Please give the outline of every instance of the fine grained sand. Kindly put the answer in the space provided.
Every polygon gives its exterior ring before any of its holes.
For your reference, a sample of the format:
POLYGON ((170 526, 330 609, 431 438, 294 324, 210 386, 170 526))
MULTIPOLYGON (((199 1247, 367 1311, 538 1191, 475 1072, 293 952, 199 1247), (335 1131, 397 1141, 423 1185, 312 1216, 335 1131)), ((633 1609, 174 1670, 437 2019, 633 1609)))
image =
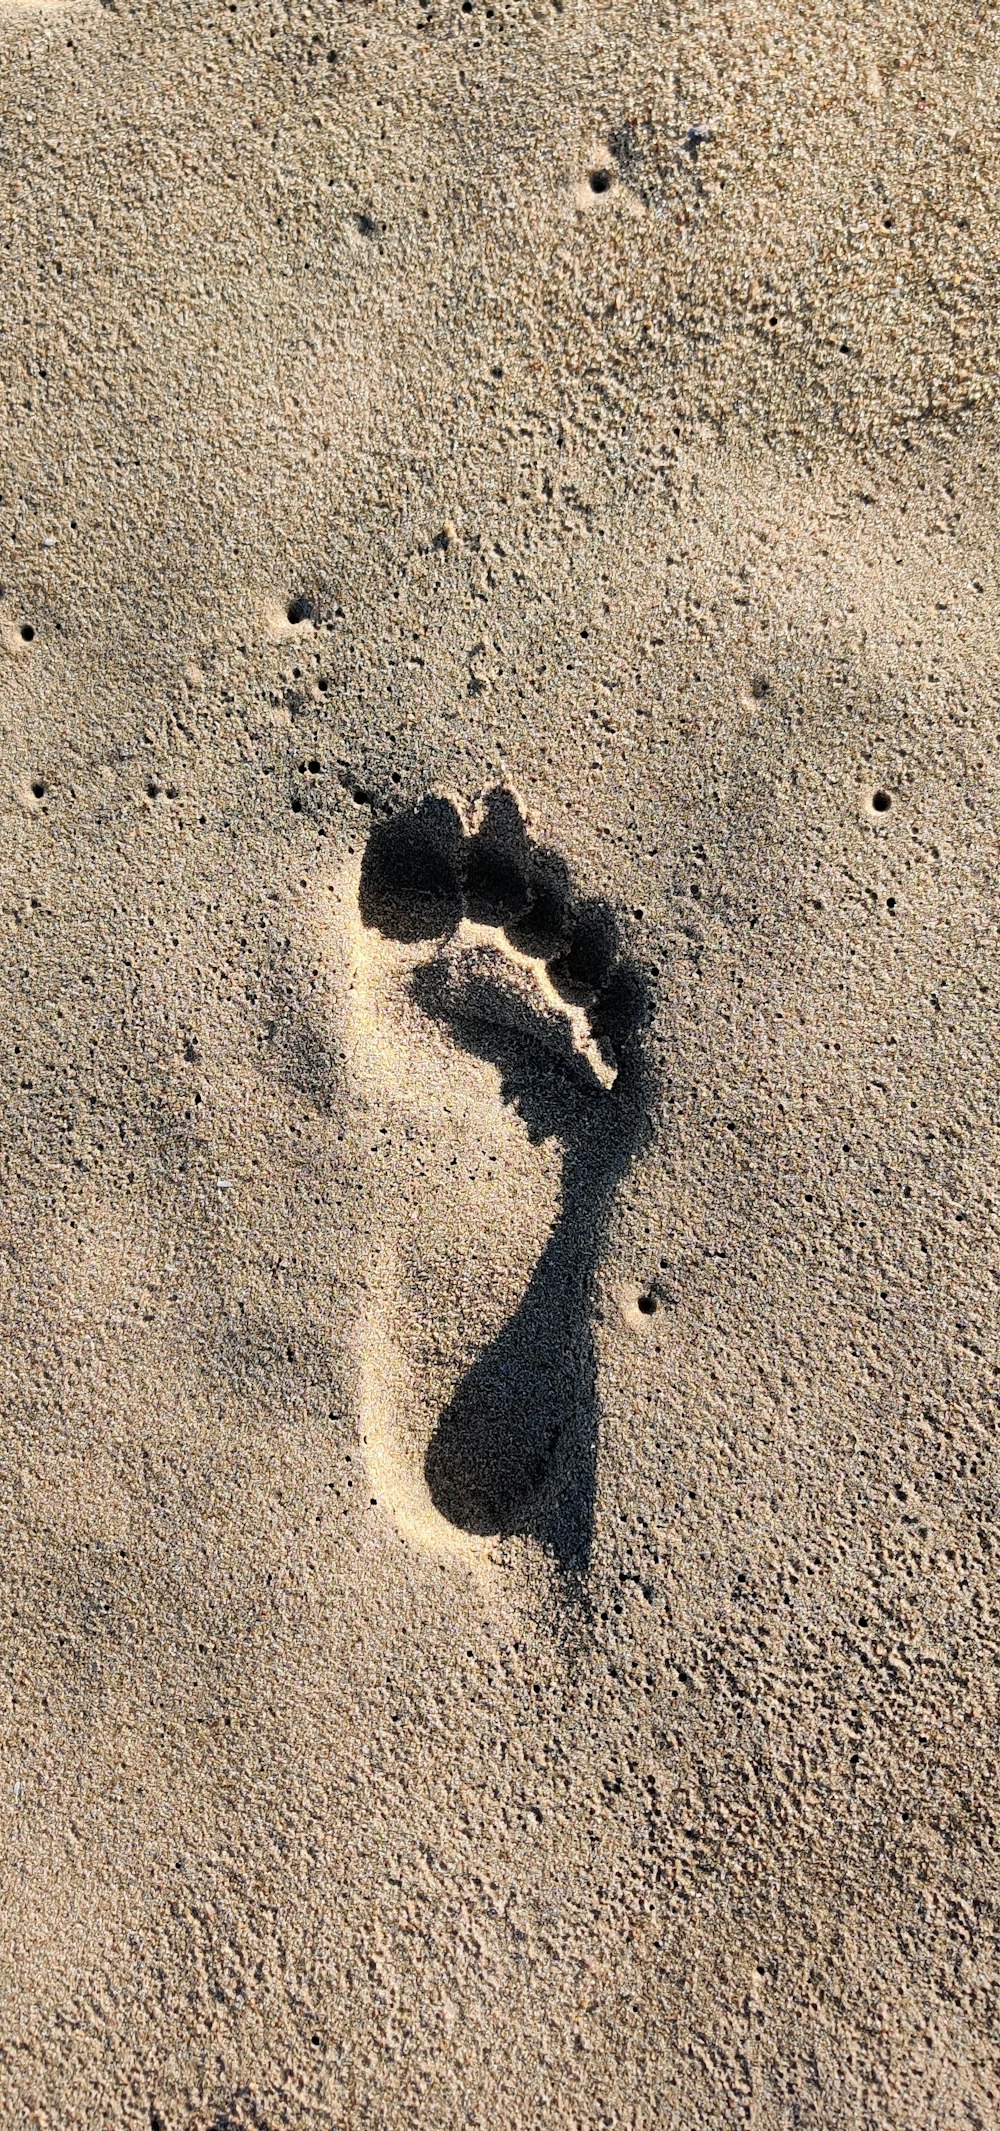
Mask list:
POLYGON ((166 0, 42 7, 0 0, 3 864, 3 1678, 0 2115, 5 2126, 183 2131, 339 2126, 994 2127, 997 2123, 996 680, 996 45, 985 9, 447 0, 319 7, 166 0), (576 935, 528 939, 509 883, 545 871, 633 983, 634 1018, 612 1038, 607 966, 567 971, 576 935))

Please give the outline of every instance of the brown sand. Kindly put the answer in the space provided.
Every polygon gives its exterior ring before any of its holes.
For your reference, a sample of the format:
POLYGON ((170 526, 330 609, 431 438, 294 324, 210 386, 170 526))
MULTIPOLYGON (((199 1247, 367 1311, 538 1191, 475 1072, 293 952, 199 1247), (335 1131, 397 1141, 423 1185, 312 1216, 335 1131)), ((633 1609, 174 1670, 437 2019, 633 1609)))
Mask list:
POLYGON ((1000 2125, 997 1910, 996 603, 997 43, 987 8, 456 0, 315 6, 223 0, 0 1, 3 861, 3 1972, 0 2120, 13 2131, 234 2131, 234 2127, 974 2127, 1000 2125), (558 861, 653 1018, 608 1037, 606 970, 558 965, 578 935, 530 942, 503 883, 561 879, 558 861))

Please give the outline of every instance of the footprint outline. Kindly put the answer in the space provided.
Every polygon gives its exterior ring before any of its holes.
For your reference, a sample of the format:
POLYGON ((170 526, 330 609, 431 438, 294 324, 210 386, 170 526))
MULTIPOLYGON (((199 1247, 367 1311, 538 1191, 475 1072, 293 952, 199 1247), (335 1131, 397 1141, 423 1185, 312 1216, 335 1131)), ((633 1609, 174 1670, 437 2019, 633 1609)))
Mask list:
POLYGON ((359 871, 358 910, 363 927, 391 941, 428 944, 433 952, 410 970, 409 987, 413 999, 460 1047, 499 1069, 502 1098, 516 1110, 533 1142, 555 1137, 563 1151, 558 1214, 520 1299, 502 1327, 470 1364, 434 1426, 424 1457, 424 1477, 436 1515, 463 1541, 532 1536, 566 1573, 585 1575, 592 1546, 600 1417, 593 1331, 596 1283, 614 1197, 649 1133, 650 1070, 645 1035, 654 1008, 650 986, 638 962, 626 951, 610 901, 577 895, 562 855, 530 839, 521 805, 506 785, 487 791, 469 828, 454 800, 435 793, 372 824, 359 871), (528 978, 535 976, 534 1014, 528 978))

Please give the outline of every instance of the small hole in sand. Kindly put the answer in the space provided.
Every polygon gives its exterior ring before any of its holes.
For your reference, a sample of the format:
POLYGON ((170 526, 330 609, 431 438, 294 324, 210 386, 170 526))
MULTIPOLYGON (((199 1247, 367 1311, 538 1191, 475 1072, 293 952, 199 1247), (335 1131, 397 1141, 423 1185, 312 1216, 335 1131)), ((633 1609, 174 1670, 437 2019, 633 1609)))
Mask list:
POLYGON ((301 813, 302 809, 302 800, 300 796, 296 795, 291 799, 291 810, 297 813, 301 813))
POLYGON ((146 790, 147 796, 151 799, 156 799, 160 794, 160 786, 155 780, 151 779, 146 783, 146 790))
POLYGON ((33 797, 37 800, 44 798, 46 791, 46 785, 41 779, 37 779, 32 782, 31 789, 33 797))
POLYGON ((315 620, 315 609, 312 603, 308 598, 301 596, 290 602, 287 611, 288 622, 294 626, 307 621, 315 620))
POLYGON ((613 175, 610 169, 603 167, 594 170, 590 173, 589 180, 590 189, 594 194, 601 195, 609 191, 613 182, 613 175))
POLYGON ((889 811, 892 804, 891 796, 885 789, 879 789, 873 794, 872 803, 873 810, 878 813, 885 813, 889 811))
POLYGON ((320 761, 314 757, 309 759, 308 764, 308 770, 310 774, 316 775, 320 773, 321 767, 320 761))
POLYGON ((638 1297, 637 1308, 643 1316, 650 1317, 655 1314, 657 1306, 657 1298, 650 1292, 645 1292, 638 1297))
POLYGON ((31 625, 26 623, 21 626, 20 634, 23 641, 29 643, 33 641, 35 636, 35 628, 31 625))

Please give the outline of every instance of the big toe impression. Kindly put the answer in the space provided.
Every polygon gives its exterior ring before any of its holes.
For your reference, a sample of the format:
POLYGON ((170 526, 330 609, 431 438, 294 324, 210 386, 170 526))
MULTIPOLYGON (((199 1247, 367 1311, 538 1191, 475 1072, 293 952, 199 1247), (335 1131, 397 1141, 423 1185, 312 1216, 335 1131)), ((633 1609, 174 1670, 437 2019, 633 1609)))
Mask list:
POLYGON ((364 854, 359 890, 359 909, 363 923, 398 941, 410 943, 449 936, 461 921, 464 830, 456 809, 448 800, 431 795, 414 808, 373 826, 364 854))

